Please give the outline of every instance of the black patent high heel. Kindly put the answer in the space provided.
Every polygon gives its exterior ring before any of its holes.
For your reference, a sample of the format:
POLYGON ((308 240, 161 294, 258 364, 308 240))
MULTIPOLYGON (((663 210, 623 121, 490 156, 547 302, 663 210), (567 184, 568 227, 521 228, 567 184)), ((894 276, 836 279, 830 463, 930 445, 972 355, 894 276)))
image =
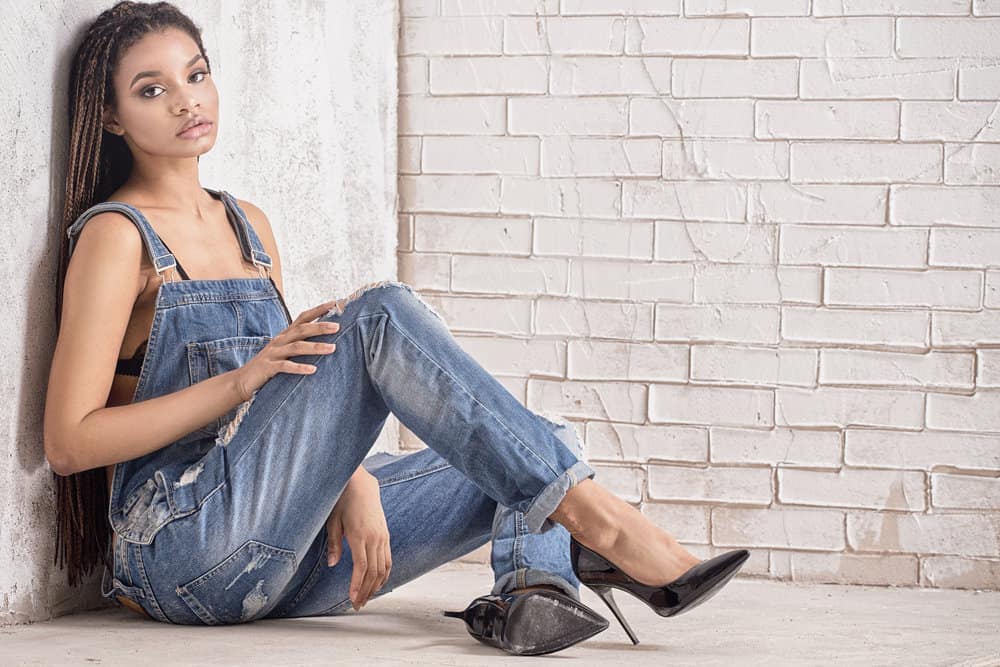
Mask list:
POLYGON ((469 634, 482 643, 499 648, 514 655, 541 655, 561 650, 580 642, 606 629, 609 625, 608 621, 584 604, 561 592, 546 590, 529 590, 522 592, 510 592, 496 595, 491 594, 478 597, 464 610, 446 610, 441 613, 445 616, 464 619, 469 634))
POLYGON ((696 564, 670 583, 660 586, 651 586, 634 580, 617 566, 596 552, 582 544, 571 535, 570 547, 572 568, 579 580, 597 594, 611 610, 626 632, 634 645, 640 642, 625 620, 613 598, 612 588, 621 589, 640 599, 660 616, 674 616, 691 609, 713 597, 737 572, 750 555, 746 549, 730 551, 696 564))

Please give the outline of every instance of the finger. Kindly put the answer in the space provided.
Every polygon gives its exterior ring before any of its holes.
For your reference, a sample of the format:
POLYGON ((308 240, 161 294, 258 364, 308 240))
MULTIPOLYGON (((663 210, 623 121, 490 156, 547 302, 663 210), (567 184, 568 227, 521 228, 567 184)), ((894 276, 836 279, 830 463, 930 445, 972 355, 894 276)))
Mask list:
POLYGON ((306 322, 310 322, 318 317, 323 313, 330 310, 337 302, 336 299, 305 310, 300 313, 293 323, 306 322))
POLYGON ((369 539, 366 544, 366 548, 368 552, 368 561, 370 565, 364 581, 363 596, 363 600, 362 605, 366 604, 370 598, 381 575, 381 571, 379 563, 380 551, 374 539, 369 539))
POLYGON ((383 539, 378 548, 379 560, 379 576, 374 588, 373 595, 377 594, 382 590, 388 578, 388 572, 389 568, 388 563, 388 552, 386 543, 383 539))
POLYGON ((328 566, 333 566, 338 562, 342 554, 342 533, 340 521, 335 518, 331 518, 328 522, 327 526, 328 534, 328 543, 327 547, 328 557, 328 566))
POLYGON ((335 321, 320 319, 308 324, 311 326, 306 327, 307 335, 306 337, 319 336, 338 332, 340 329, 340 323, 335 321))
POLYGON ((384 548, 383 547, 384 569, 383 577, 379 587, 380 592, 386 586, 389 579, 391 569, 389 548, 387 542, 384 548))
POLYGON ((342 555, 342 541, 339 536, 335 539, 331 539, 328 545, 328 566, 333 567, 340 559, 342 555))
POLYGON ((339 303, 340 299, 337 299, 323 303, 311 310, 312 320, 316 320, 331 310, 339 303))
POLYGON ((319 369, 314 365, 294 362, 287 359, 278 363, 281 364, 278 372, 297 374, 313 374, 319 369))
POLYGON ((332 352, 336 348, 336 344, 323 341, 302 340, 287 344, 289 348, 288 352, 289 356, 303 356, 315 354, 324 354, 332 352))
POLYGON ((359 595, 367 568, 367 557, 363 549, 355 549, 352 544, 352 554, 355 554, 349 596, 356 611, 360 608, 359 595))
POLYGON ((376 562, 372 556, 368 545, 366 543, 365 550, 366 556, 365 556, 368 566, 358 586, 357 597, 357 603, 359 608, 363 607, 367 599, 367 591, 370 585, 371 578, 376 566, 376 562))
POLYGON ((384 573, 384 555, 380 545, 373 541, 373 551, 372 560, 375 565, 372 569, 372 574, 371 585, 367 595, 370 600, 379 589, 384 573))
POLYGON ((379 541, 375 548, 376 559, 377 563, 375 579, 373 583, 372 592, 373 597, 379 590, 383 583, 385 575, 385 555, 383 543, 379 541))
POLYGON ((389 541, 387 539, 382 552, 384 560, 384 575, 379 587, 380 591, 385 586, 390 577, 392 565, 391 558, 391 550, 389 541))
POLYGON ((362 607, 366 604, 370 597, 375 582, 379 576, 378 565, 378 555, 371 539, 366 540, 366 555, 369 566, 362 583, 359 600, 362 607))

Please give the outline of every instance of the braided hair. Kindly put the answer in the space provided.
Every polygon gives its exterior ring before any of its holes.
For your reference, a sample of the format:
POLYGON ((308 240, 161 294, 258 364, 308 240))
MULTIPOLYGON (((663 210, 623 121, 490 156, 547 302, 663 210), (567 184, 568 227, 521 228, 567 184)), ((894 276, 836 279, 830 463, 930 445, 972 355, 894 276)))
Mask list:
MULTIPOLYGON (((68 164, 66 179, 55 313, 58 332, 61 317, 63 288, 69 261, 67 229, 82 213, 95 204, 104 201, 127 180, 133 165, 133 157, 123 137, 103 131, 102 108, 116 105, 113 77, 123 53, 147 34, 173 28, 183 31, 194 40, 208 65, 199 27, 176 7, 168 2, 143 3, 125 0, 102 12, 85 32, 72 60, 68 93, 69 129, 68 164)), ((109 501, 105 469, 97 468, 64 476, 54 474, 56 486, 56 551, 54 564, 67 571, 69 586, 74 587, 100 563, 111 569, 106 555, 111 531, 107 515, 109 501)))

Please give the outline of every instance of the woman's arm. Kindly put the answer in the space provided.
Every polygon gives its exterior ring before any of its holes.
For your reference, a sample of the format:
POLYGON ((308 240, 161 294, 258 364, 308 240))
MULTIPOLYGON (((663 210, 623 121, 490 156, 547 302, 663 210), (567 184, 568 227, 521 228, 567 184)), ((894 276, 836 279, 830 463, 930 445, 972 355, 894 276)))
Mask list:
POLYGON ((63 476, 127 460, 152 452, 212 422, 242 402, 233 372, 224 373, 177 392, 129 405, 106 407, 114 377, 116 361, 134 303, 144 286, 140 269, 144 245, 134 224, 119 214, 108 212, 95 215, 82 230, 66 272, 60 328, 49 376, 43 425, 45 454, 53 471, 63 476))

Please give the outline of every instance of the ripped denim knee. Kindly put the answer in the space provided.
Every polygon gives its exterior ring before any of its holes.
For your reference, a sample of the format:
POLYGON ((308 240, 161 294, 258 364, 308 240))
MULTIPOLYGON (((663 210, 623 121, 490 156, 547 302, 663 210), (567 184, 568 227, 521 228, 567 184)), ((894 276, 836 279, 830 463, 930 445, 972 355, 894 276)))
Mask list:
POLYGON ((334 306, 324 316, 332 314, 340 315, 344 313, 346 306, 360 297, 365 294, 379 288, 401 288, 407 296, 411 296, 425 307, 430 313, 447 326, 447 324, 443 316, 439 313, 418 293, 408 284, 403 282, 387 279, 366 284, 359 288, 348 296, 337 300, 334 306))

